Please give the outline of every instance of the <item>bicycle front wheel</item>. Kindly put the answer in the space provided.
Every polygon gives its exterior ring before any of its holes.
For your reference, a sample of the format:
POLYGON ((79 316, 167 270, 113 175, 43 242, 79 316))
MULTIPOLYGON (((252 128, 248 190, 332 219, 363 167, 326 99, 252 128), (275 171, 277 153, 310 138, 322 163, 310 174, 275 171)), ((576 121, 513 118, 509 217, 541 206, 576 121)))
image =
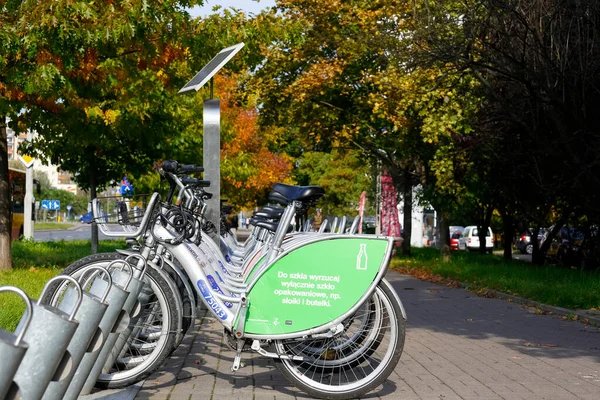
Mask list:
POLYGON ((387 281, 382 280, 372 295, 349 321, 344 334, 329 339, 309 340, 302 341, 297 339, 279 340, 274 342, 275 350, 278 354, 303 357, 302 361, 287 359, 275 359, 275 364, 286 378, 301 390, 317 398, 341 400, 355 398, 370 392, 385 381, 398 363, 403 349, 405 334, 405 320, 401 304, 387 281))

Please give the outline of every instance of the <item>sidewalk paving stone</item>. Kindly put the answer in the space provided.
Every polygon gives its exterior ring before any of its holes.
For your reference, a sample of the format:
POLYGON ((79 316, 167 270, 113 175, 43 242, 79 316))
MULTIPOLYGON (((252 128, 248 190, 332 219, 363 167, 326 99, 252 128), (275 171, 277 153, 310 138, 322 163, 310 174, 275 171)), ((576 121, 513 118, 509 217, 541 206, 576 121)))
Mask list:
MULTIPOLYGON (((391 271, 387 275, 402 300, 408 316, 406 340, 403 355, 398 365, 385 383, 363 398, 368 399, 557 399, 600 399, 600 328, 560 318, 556 315, 538 315, 526 306, 496 298, 479 297, 463 289, 440 286, 391 271)), ((221 400, 238 399, 271 400, 312 398, 293 387, 275 368, 273 361, 251 353, 243 353, 246 366, 233 374, 230 369, 235 355, 223 341, 221 325, 203 310, 199 316, 195 330, 187 335, 181 345, 161 369, 147 379, 137 394, 136 399, 217 399, 221 400)))

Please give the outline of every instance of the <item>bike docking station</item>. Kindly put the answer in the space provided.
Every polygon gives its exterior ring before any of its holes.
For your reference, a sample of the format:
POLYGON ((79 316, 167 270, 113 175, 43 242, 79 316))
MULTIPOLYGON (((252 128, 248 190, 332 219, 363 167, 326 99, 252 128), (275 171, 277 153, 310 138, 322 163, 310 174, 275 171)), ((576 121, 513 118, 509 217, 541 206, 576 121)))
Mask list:
POLYGON ((185 85, 180 89, 178 93, 185 93, 189 91, 197 91, 203 87, 206 83, 210 83, 210 98, 204 101, 203 116, 203 157, 204 179, 211 182, 211 187, 212 198, 207 200, 208 209, 207 210, 206 219, 214 225, 215 231, 213 234, 217 239, 220 237, 220 209, 221 205, 220 196, 220 124, 220 99, 214 99, 214 83, 213 76, 244 47, 244 43, 239 43, 222 50, 207 64, 185 85))
POLYGON ((143 279, 146 263, 140 255, 134 255, 122 260, 116 260, 108 266, 91 266, 77 279, 67 275, 59 275, 49 280, 44 287, 38 301, 33 303, 22 290, 14 287, 0 287, 0 292, 12 292, 22 297, 27 308, 13 334, 0 329, 0 400, 18 399, 31 400, 77 399, 80 395, 89 394, 106 363, 114 363, 133 330, 142 308, 139 300, 146 285, 143 279), (48 290, 62 284, 52 299, 52 306, 41 302, 48 290), (134 269, 142 268, 138 278, 134 277, 134 269), (137 268, 131 260, 136 260, 137 268))
MULTIPOLYGON (((79 326, 69 344, 67 350, 70 355, 72 364, 78 366, 88 350, 97 348, 103 339, 103 335, 99 325, 108 308, 107 298, 112 284, 112 280, 108 271, 100 267, 92 267, 91 269, 97 270, 106 276, 110 284, 105 287, 103 291, 97 291, 97 285, 89 291, 83 291, 78 311, 75 315, 75 319, 79 322, 79 326)), ((67 390, 76 372, 76 368, 71 368, 62 379, 55 381, 51 381, 44 394, 43 398, 48 399, 53 399, 64 398, 67 390)), ((73 307, 72 304, 76 300, 74 288, 69 286, 58 308, 64 311, 68 310, 73 307)), ((81 284, 83 288, 87 287, 94 277, 92 276, 81 284)))
MULTIPOLYGON (((71 366, 71 357, 66 350, 79 324, 74 318, 80 306, 82 298, 82 290, 80 285, 74 278, 67 276, 58 276, 49 280, 43 288, 40 300, 51 283, 63 280, 70 281, 76 292, 76 297, 68 314, 58 308, 36 302, 32 303, 31 316, 27 329, 23 337, 29 346, 28 350, 25 354, 14 377, 13 389, 18 389, 23 399, 37 399, 42 397, 51 380, 58 381, 68 373, 71 366)), ((20 332, 22 328, 20 323, 15 331, 20 332)), ((11 392, 7 396, 11 398, 11 392)), ((15 392, 12 396, 16 396, 15 392)))

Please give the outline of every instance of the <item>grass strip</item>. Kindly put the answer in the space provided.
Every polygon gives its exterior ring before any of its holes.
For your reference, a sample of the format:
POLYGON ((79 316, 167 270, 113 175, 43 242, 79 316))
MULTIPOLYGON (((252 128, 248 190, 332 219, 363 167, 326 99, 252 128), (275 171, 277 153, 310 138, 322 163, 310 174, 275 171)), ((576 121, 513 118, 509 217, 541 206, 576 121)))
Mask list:
MULTIPOLYGON (((91 241, 69 241, 47 242, 19 241, 13 242, 12 252, 13 258, 13 269, 8 271, 0 271, 0 286, 15 286, 25 291, 31 299, 37 299, 41 293, 43 287, 49 279, 59 274, 68 265, 86 256, 91 254, 91 241)), ((0 293, 0 329, 14 331, 25 309, 25 305, 19 296, 9 293, 0 293)), ((120 248, 125 248, 125 242, 121 240, 99 241, 99 252, 110 252, 120 248)))
POLYGON ((489 289, 540 302, 544 304, 573 309, 600 309, 600 272, 566 268, 552 265, 536 266, 528 262, 517 260, 507 261, 497 255, 487 255, 462 251, 452 252, 450 261, 442 262, 439 250, 432 248, 412 248, 413 258, 398 256, 392 260, 391 267, 425 280, 441 282, 445 280, 449 285, 455 280, 468 285, 470 290, 477 292, 489 289))

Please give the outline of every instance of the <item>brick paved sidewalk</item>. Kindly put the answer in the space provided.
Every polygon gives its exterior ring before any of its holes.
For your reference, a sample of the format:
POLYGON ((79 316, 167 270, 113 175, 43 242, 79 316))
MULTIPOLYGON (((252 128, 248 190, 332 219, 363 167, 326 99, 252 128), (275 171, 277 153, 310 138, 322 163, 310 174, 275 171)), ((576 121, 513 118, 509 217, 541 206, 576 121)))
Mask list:
MULTIPOLYGON (((401 361, 384 385, 364 398, 402 399, 600 399, 600 329, 552 316, 535 314, 535 310, 499 299, 482 298, 464 290, 436 285, 391 271, 387 275, 399 294, 408 314, 407 337, 401 361)), ((230 370, 234 354, 222 341, 222 327, 211 316, 202 316, 194 333, 188 334, 179 348, 159 371, 145 381, 135 399, 220 399, 272 399, 309 398, 288 383, 269 360, 244 352, 247 365, 234 374, 230 370)))

